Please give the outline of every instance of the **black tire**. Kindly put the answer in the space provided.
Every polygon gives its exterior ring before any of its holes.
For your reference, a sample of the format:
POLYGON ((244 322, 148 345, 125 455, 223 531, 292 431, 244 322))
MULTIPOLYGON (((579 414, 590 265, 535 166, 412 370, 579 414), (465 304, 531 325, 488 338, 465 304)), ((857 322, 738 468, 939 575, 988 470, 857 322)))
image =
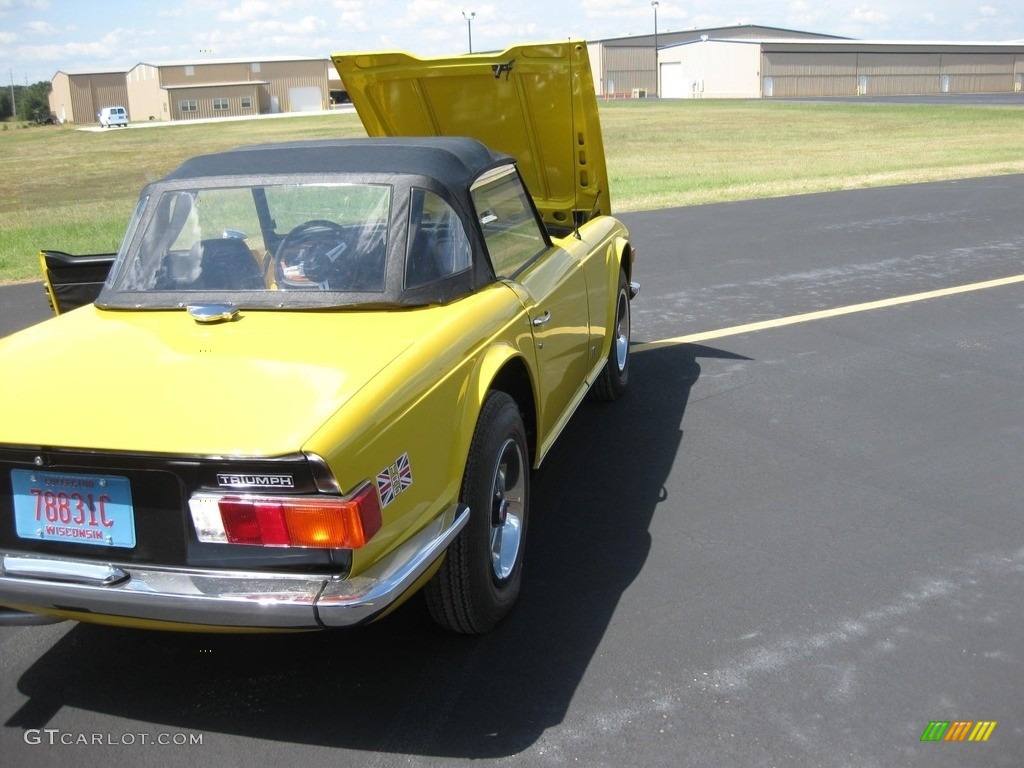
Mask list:
POLYGON ((631 323, 629 285, 624 271, 620 271, 616 300, 616 308, 611 347, 605 366, 595 383, 591 391, 594 397, 599 400, 610 401, 618 399, 627 391, 629 379, 629 347, 631 339, 631 323))
POLYGON ((516 401, 503 392, 490 392, 485 400, 472 441, 459 497, 470 509, 470 521, 449 547, 444 563, 425 588, 426 601, 432 618, 441 626, 451 631, 468 634, 479 634, 490 630, 513 608, 520 591, 529 507, 530 464, 525 430, 516 401))

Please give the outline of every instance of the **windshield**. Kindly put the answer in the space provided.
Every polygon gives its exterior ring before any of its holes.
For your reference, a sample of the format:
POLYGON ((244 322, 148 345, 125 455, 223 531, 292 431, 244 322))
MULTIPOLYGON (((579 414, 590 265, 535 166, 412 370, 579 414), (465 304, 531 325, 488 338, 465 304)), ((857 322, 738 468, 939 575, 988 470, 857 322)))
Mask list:
POLYGON ((287 292, 326 291, 372 293, 383 292, 392 188, 386 184, 350 183, 279 184, 255 186, 229 186, 166 190, 146 206, 152 212, 135 241, 136 245, 119 258, 111 281, 114 291, 186 294, 200 292, 273 294, 276 303, 287 305, 287 292))

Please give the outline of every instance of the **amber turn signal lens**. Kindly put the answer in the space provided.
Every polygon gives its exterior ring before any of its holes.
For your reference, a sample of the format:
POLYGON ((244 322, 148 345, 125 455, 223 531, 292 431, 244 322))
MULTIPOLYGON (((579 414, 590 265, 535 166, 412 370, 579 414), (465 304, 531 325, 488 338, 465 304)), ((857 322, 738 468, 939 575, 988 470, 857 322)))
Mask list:
POLYGON ((226 538, 229 543, 263 546, 305 547, 339 549, 354 549, 364 546, 381 527, 381 515, 379 502, 374 487, 368 484, 353 496, 347 499, 316 497, 222 496, 217 502, 226 538))
POLYGON ((318 501, 300 504, 290 503, 284 509, 284 518, 291 546, 331 548, 358 548, 364 546, 368 539, 360 514, 360 505, 354 501, 325 504, 318 501))

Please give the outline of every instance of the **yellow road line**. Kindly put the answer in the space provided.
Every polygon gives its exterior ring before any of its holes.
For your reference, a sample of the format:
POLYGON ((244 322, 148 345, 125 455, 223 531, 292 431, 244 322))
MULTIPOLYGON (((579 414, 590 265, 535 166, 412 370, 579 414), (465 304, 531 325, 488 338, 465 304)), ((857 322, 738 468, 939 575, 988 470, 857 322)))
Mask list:
POLYGON ((875 301, 823 310, 683 336, 637 344, 631 347, 631 352, 640 352, 663 347, 692 343, 769 329, 861 312, 890 307, 926 300, 1024 282, 1024 275, 1017 275, 1003 278, 919 293, 875 301))

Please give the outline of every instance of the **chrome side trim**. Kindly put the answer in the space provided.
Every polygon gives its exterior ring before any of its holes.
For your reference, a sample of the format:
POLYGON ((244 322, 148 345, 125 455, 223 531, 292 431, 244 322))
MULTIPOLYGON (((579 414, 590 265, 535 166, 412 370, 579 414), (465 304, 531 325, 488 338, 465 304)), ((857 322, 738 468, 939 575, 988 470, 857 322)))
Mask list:
MULTIPOLYGON (((177 568, 139 567, 128 563, 97 564, 74 560, 0 552, 0 605, 67 613, 94 614, 99 622, 104 616, 213 627, 272 629, 314 629, 358 624, 373 618, 397 600, 434 564, 469 520, 469 509, 459 504, 453 523, 445 525, 452 508, 365 572, 351 579, 337 578, 329 574, 293 574, 177 568)), ((0 624, 27 624, 24 611, 0 609, 0 624)))

